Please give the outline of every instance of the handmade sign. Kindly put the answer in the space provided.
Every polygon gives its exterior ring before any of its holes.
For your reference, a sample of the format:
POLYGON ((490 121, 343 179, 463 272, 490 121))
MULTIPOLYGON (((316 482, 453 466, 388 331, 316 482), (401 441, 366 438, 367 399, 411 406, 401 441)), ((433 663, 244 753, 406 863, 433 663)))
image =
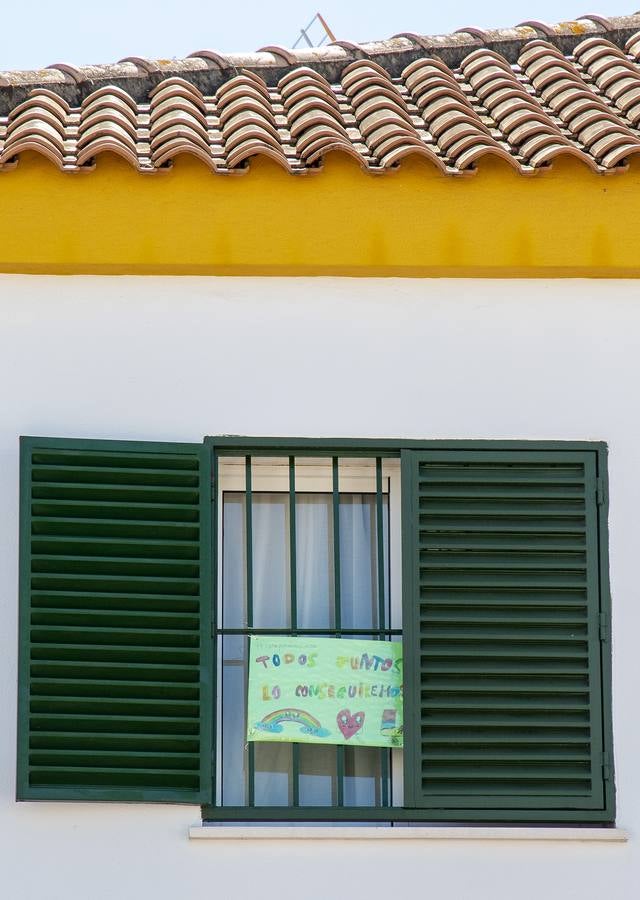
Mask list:
POLYGON ((393 642, 282 636, 255 636, 250 639, 249 666, 247 740, 266 741, 390 747, 401 747, 403 742, 402 698, 402 644, 393 642))

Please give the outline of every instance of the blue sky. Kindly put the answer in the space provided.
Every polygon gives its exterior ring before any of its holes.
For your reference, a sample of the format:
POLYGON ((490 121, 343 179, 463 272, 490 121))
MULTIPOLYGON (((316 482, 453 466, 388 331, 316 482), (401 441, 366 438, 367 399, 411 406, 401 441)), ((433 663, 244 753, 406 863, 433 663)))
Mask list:
POLYGON ((258 3, 247 0, 229 4, 214 0, 155 0, 151 3, 137 3, 132 0, 108 0, 104 2, 62 5, 51 0, 31 0, 21 3, 6 2, 2 11, 2 39, 0 43, 0 70, 35 68, 62 61, 80 64, 114 61, 130 54, 156 58, 182 57, 198 49, 209 48, 223 51, 254 50, 271 42, 291 47, 303 26, 320 10, 338 38, 362 41, 390 36, 400 31, 414 31, 424 34, 447 33, 465 25, 488 27, 511 25, 529 19, 555 22, 573 18, 585 11, 594 11, 602 15, 622 15, 636 11, 638 0, 625 9, 620 1, 598 0, 596 10, 576 8, 577 0, 491 0, 482 5, 466 0, 455 3, 426 3, 422 0, 341 0, 264 0, 258 3))

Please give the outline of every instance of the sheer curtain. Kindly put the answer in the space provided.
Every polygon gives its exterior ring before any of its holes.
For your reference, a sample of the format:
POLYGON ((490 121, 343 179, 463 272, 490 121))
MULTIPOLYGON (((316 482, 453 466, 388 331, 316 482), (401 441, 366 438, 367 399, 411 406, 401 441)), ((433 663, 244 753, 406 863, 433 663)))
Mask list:
MULTIPOLYGON (((333 510, 331 493, 296 493, 296 568, 297 620, 299 629, 326 629, 328 637, 335 626, 335 604, 333 558, 333 510)), ((252 495, 253 599, 253 627, 288 630, 291 626, 290 559, 289 552, 289 494, 259 491, 252 495)), ((376 508, 374 494, 340 494, 339 510, 341 619, 343 629, 358 629, 361 636, 366 638, 368 629, 378 627, 376 508)), ((247 804, 249 770, 245 734, 247 680, 247 637, 233 635, 222 638, 223 681, 222 702, 222 803, 241 806, 247 804)), ((247 628, 248 620, 246 581, 246 521, 245 494, 225 492, 223 502, 223 628, 247 628)), ((292 743, 255 743, 253 751, 255 806, 290 805, 292 796, 293 770, 292 743)), ((300 806, 334 805, 336 793, 336 747, 299 744, 298 783, 300 806)), ((369 748, 347 748, 345 757, 344 796, 346 805, 375 805, 380 799, 380 751, 369 748)), ((387 513, 385 496, 385 534, 387 513)))

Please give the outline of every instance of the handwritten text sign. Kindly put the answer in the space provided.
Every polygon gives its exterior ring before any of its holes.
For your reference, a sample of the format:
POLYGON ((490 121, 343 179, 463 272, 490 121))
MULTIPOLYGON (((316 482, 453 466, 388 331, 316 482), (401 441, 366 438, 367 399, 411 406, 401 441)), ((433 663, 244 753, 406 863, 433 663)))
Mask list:
POLYGON ((393 642, 301 637, 258 636, 250 638, 247 740, 389 747, 401 747, 403 742, 402 695, 402 644, 393 642))

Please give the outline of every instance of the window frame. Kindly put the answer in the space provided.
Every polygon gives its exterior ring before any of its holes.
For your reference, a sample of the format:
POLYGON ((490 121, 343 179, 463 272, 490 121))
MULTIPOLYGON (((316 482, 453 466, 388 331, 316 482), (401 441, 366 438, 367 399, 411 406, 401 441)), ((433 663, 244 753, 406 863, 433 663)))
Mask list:
MULTIPOLYGON (((402 619, 401 486, 400 459, 386 457, 392 463, 383 468, 383 494, 389 497, 388 579, 388 621, 385 629, 380 626, 362 627, 361 632, 387 632, 387 640, 392 640, 391 634, 401 638, 402 619)), ((245 493, 245 456, 237 457, 223 455, 218 458, 218 474, 215 515, 217 528, 216 558, 223 560, 223 545, 224 497, 227 492, 245 493), (233 460, 235 472, 221 461, 233 460)), ((252 495, 262 492, 274 492, 289 495, 289 457, 284 454, 273 458, 273 466, 259 455, 253 457, 251 484, 252 495)), ((340 460, 339 494, 362 493, 376 497, 375 456, 360 457, 351 465, 340 460), (365 458, 370 465, 363 465, 365 458)), ((304 473, 304 462, 296 461, 296 493, 332 495, 331 456, 302 457, 313 460, 308 473, 304 473), (321 459, 325 462, 324 467, 313 464, 321 459)), ((326 805, 318 808, 333 810, 341 807, 358 812, 379 809, 402 808, 404 771, 401 749, 391 752, 389 766, 391 803, 378 807, 367 806, 357 807, 326 805)), ((222 740, 216 748, 216 781, 213 786, 217 809, 231 808, 220 803, 221 786, 218 768, 222 763, 222 740)), ((218 568, 216 587, 216 618, 223 614, 223 562, 218 568)), ((220 688, 214 696, 216 729, 220 732, 221 714, 220 688)), ((282 625, 281 634, 293 633, 313 637, 305 629, 282 625)), ((336 629, 334 625, 327 626, 326 632, 339 631, 344 639, 352 636, 352 628, 336 629)), ((218 658, 215 673, 216 683, 221 686, 223 677, 223 662, 218 658)), ((245 626, 247 631, 261 634, 267 631, 274 632, 274 628, 264 629, 258 626, 252 629, 245 626)), ((214 624, 214 637, 221 638, 225 631, 224 625, 219 630, 214 624)), ((271 808, 283 810, 287 808, 280 805, 271 808)), ((249 804, 235 809, 252 808, 249 804)))
MULTIPOLYGON (((608 543, 608 476, 606 443, 585 441, 461 440, 427 440, 299 438, 207 436, 204 442, 212 454, 213 476, 213 546, 218 547, 218 461, 221 456, 313 456, 402 458, 403 452, 414 450, 463 450, 580 451, 594 453, 598 488, 597 519, 601 633, 600 652, 602 693, 604 808, 600 810, 550 809, 545 810, 509 809, 508 816, 492 817, 483 809, 465 810, 461 823, 547 823, 560 824, 564 822, 612 824, 615 820, 615 794, 612 770, 612 670, 610 632, 611 610, 608 543)), ((289 822, 418 823, 443 821, 451 822, 451 811, 400 807, 373 808, 323 807, 225 807, 208 804, 201 807, 203 821, 218 824, 234 822, 289 822)), ((212 634, 215 634, 218 603, 218 553, 213 553, 212 634)), ((214 716, 212 767, 212 793, 216 783, 216 724, 214 716)), ((410 485, 402 480, 402 508, 409 502, 410 485)), ((402 581, 406 585, 410 576, 406 554, 403 554, 402 581)), ((212 647, 215 674, 218 665, 216 647, 212 647)))

